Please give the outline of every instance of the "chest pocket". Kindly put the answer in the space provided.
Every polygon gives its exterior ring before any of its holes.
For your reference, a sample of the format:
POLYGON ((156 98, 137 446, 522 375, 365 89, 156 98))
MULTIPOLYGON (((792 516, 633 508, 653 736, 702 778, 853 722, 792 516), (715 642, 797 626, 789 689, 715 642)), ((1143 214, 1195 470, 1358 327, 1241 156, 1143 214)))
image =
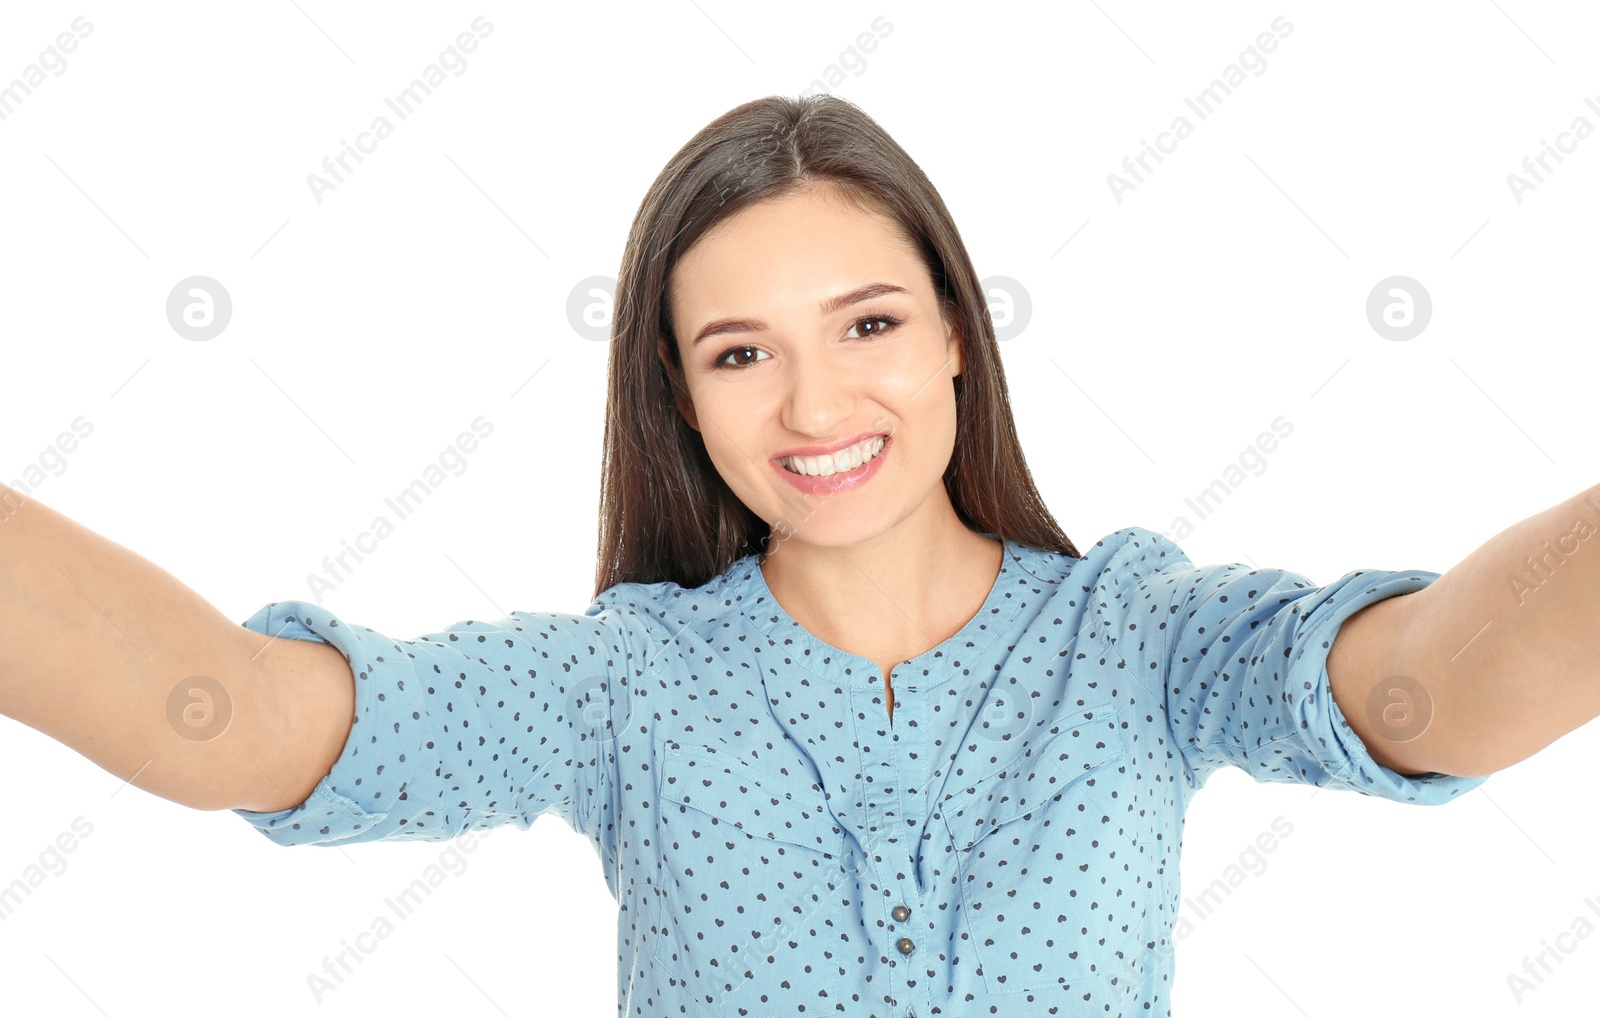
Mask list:
POLYGON ((839 932, 827 918, 838 913, 845 893, 847 836, 833 817, 822 789, 747 762, 726 749, 670 744, 659 753, 660 850, 661 868, 657 881, 660 910, 654 958, 666 978, 674 978, 709 1006, 744 1015, 779 1014, 796 972, 837 970, 837 960, 821 969, 840 948, 839 932))
POLYGON ((1085 709, 1044 742, 1023 750, 1012 762, 972 785, 949 793, 940 808, 960 890, 961 954, 975 954, 988 992, 1062 993, 1075 1009, 1099 1012, 1092 1004, 1120 1005, 1134 980, 1138 968, 1125 949, 1143 929, 1145 904, 1143 871, 1149 863, 1131 825, 1123 823, 1101 804, 1127 801, 1114 795, 1118 778, 1131 763, 1131 753, 1113 705, 1085 709))

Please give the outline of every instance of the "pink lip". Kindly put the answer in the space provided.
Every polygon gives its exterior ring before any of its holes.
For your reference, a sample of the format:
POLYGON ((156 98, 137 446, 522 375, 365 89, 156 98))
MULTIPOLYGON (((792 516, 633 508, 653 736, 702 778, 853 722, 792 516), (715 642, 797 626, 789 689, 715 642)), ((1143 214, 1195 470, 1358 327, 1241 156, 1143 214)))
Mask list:
MULTIPOLYGON (((891 450, 893 439, 885 434, 883 448, 871 460, 852 470, 823 477, 797 474, 785 468, 777 457, 772 461, 773 467, 787 481, 803 492, 821 496, 859 487, 872 477, 891 450)), ((860 439, 834 446, 835 449, 847 447, 860 439)), ((783 455, 821 455, 821 453, 787 453, 783 455)))
POLYGON ((791 456, 799 456, 806 457, 832 454, 868 439, 882 435, 887 437, 887 433, 881 432, 862 433, 827 446, 815 446, 795 448, 781 452, 774 457, 775 461, 791 456))

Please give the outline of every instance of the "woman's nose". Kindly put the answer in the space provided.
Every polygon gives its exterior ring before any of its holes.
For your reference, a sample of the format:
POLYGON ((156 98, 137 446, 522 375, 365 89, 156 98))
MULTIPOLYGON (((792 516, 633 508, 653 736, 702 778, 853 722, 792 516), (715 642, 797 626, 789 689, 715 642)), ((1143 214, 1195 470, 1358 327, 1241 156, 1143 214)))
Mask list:
POLYGON ((796 355, 790 358, 786 375, 785 424, 791 431, 835 438, 839 426, 850 419, 855 410, 857 381, 842 371, 838 364, 825 357, 813 353, 796 355))

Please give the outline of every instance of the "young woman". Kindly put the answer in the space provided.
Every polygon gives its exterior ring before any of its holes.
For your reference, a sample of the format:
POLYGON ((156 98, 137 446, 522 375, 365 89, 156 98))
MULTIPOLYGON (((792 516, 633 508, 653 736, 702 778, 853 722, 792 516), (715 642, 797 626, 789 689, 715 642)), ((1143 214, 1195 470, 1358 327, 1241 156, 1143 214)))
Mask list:
POLYGON ((1168 1015, 1183 817, 1193 795, 1219 767, 1420 804, 1446 803, 1600 711, 1554 656, 1530 653, 1590 608, 1553 584, 1540 610, 1510 618, 1488 592, 1528 545, 1591 504, 1576 498, 1505 532, 1445 577, 1423 570, 1356 570, 1320 588, 1291 571, 1195 565, 1165 537, 1131 526, 1078 550, 1042 505, 1016 438, 995 337, 976 274, 940 196, 906 153, 858 108, 824 95, 751 101, 712 122, 675 155, 642 201, 619 276, 611 357, 595 600, 583 614, 521 612, 400 641, 302 600, 267 604, 239 628, 149 562, 8 491, 5 602, 24 645, 0 659, 0 707, 155 793, 205 809, 230 809, 284 846, 442 838, 555 813, 593 842, 616 902, 619 1011, 625 1015, 1168 1015), (1456 661, 1460 634, 1501 616, 1469 661, 1456 661), (232 725, 219 739, 185 733, 213 723, 222 702, 232 725), (192 690, 206 691, 209 712, 169 711, 192 690), (77 593, 84 576, 103 599, 91 610, 77 593))

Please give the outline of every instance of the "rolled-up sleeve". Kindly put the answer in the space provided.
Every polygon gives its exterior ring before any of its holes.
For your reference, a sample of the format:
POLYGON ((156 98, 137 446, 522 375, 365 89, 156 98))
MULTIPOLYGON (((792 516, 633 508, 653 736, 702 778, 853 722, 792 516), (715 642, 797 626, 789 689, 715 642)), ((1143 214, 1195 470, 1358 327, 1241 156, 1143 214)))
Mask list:
POLYGON ((622 617, 595 602, 585 614, 515 612, 497 621, 463 621, 412 640, 396 640, 367 627, 349 624, 323 607, 302 600, 266 604, 242 625, 269 637, 328 642, 347 658, 355 682, 355 706, 349 735, 340 756, 302 804, 278 812, 233 811, 279 845, 326 845, 385 840, 439 840, 508 823, 526 829, 538 816, 552 811, 606 852, 613 809, 612 743, 628 713, 629 646, 622 617))
POLYGON ((1230 564, 1196 567, 1171 540, 1142 528, 1130 528, 1132 534, 1117 566, 1131 618, 1160 632, 1145 635, 1151 668, 1161 676, 1168 731, 1181 757, 1185 780, 1195 789, 1224 764, 1241 767, 1259 782, 1290 782, 1353 790, 1399 802, 1432 805, 1451 800, 1483 783, 1488 778, 1431 773, 1407 776, 1376 763, 1331 694, 1327 657, 1344 620, 1374 601, 1423 589, 1441 575, 1428 570, 1357 569, 1322 587, 1295 572, 1230 564))

